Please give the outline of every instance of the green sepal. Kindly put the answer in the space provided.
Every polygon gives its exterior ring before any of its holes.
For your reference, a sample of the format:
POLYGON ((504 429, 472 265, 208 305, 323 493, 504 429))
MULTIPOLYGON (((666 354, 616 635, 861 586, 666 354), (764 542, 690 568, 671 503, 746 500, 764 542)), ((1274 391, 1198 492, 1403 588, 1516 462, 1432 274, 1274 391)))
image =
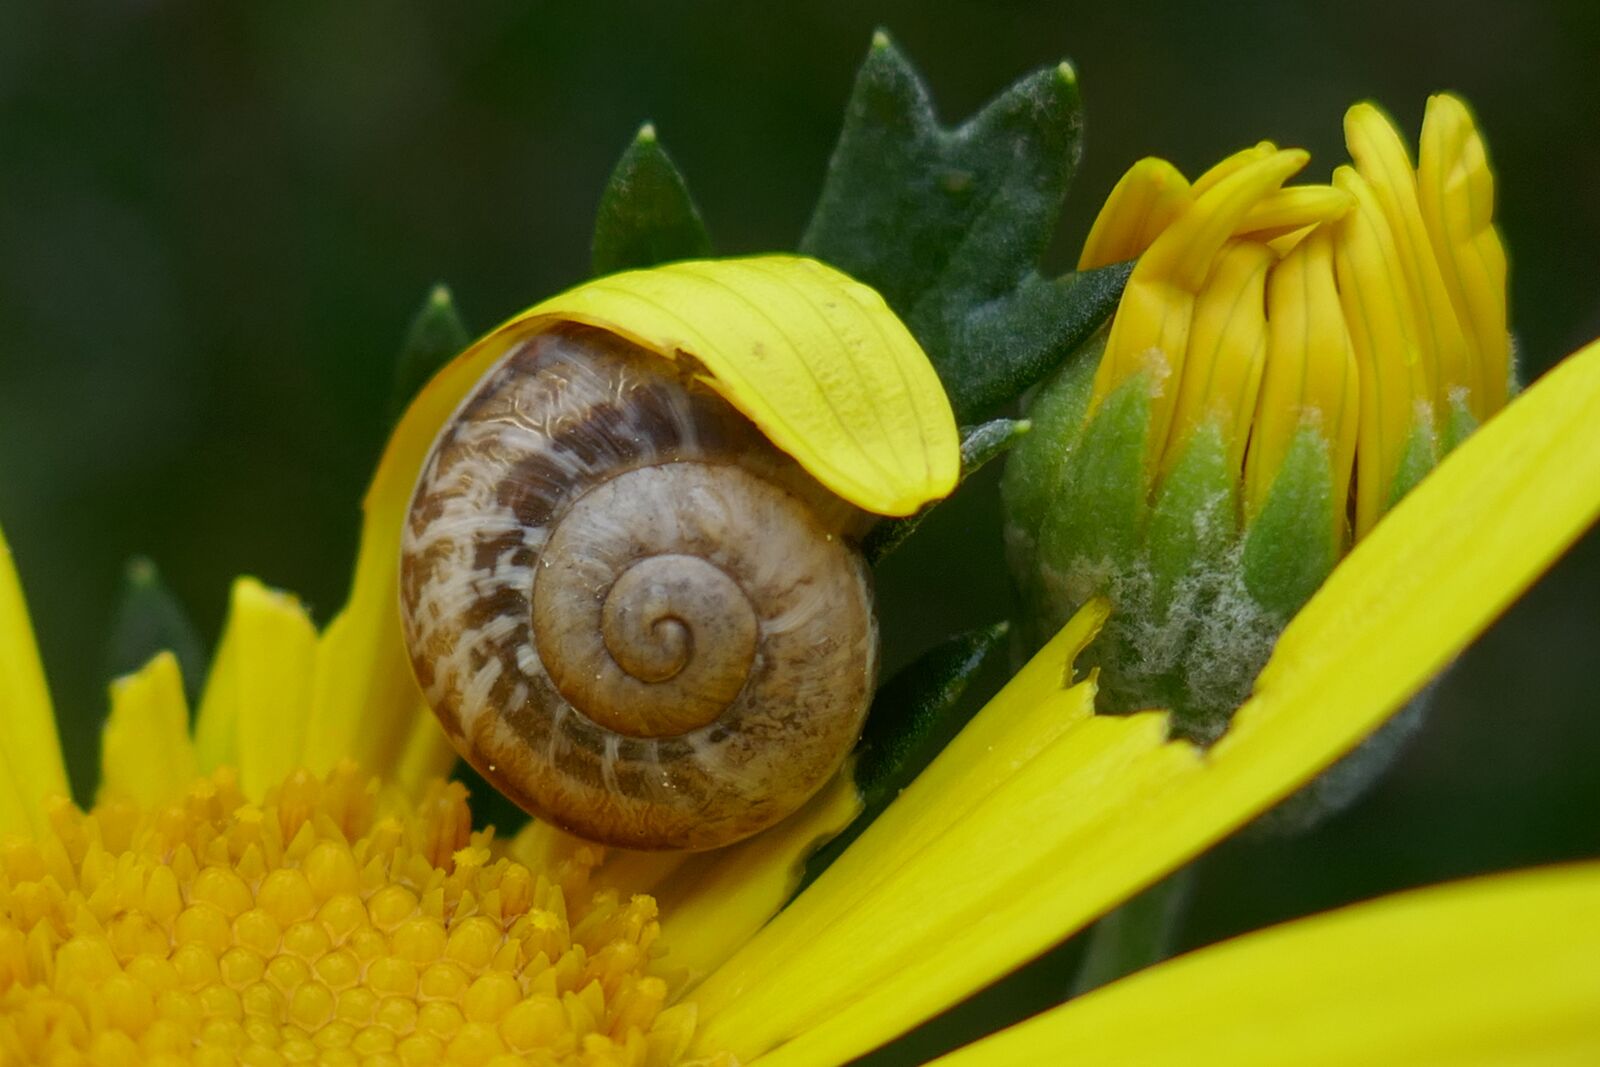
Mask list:
POLYGON ((411 321, 396 362, 389 406, 390 421, 397 419, 413 398, 443 365, 464 349, 470 341, 470 336, 457 311, 449 288, 441 282, 431 289, 411 321))
POLYGON ((855 85, 817 207, 800 245, 801 251, 831 263, 877 289, 917 336, 941 376, 959 421, 969 422, 1013 399, 1055 367, 1114 311, 1130 267, 1126 264, 1054 279, 1039 276, 1036 267, 1055 232, 1059 211, 1080 156, 1082 118, 1075 73, 1066 62, 1025 76, 962 125, 950 130, 937 122, 927 85, 882 32, 876 34, 855 85))
POLYGON ((1089 577, 1084 589, 1074 591, 1073 599, 1079 603, 1104 590, 1092 577, 1100 569, 1108 574, 1127 569, 1138 557, 1147 519, 1150 484, 1144 463, 1150 418, 1151 382, 1143 372, 1131 376, 1100 403, 1086 425, 1040 531, 1039 552, 1041 561, 1063 573, 1076 573, 1089 577))
POLYGON ((1176 944, 1183 914, 1193 890, 1196 867, 1187 865, 1145 889, 1096 922, 1087 935, 1085 953, 1072 985, 1071 996, 1079 996, 1168 958, 1176 944))
POLYGON ((1147 543, 1157 609, 1169 603, 1175 587, 1187 578, 1218 571, 1238 533, 1238 470, 1231 461, 1220 427, 1212 421, 1195 428, 1175 465, 1163 481, 1150 514, 1147 543))
MULTIPOLYGON (((1029 432, 1032 425, 1029 420, 1001 418, 974 426, 961 428, 960 463, 959 481, 963 482, 979 469, 1011 448, 1029 432)), ((863 540, 862 549, 869 563, 875 564, 905 541, 940 501, 934 501, 911 516, 881 522, 871 530, 863 540)))
POLYGON ((1392 508, 1436 466, 1438 461, 1438 442, 1429 418, 1423 417, 1417 419, 1407 437, 1384 510, 1392 508))
MULTIPOLYGON (((1241 560, 1244 585, 1254 600, 1263 608, 1286 620, 1301 608, 1331 572, 1340 554, 1333 496, 1330 445, 1319 428, 1307 424, 1296 433, 1259 513, 1247 530, 1241 560)), ((1336 503, 1342 513, 1344 500, 1336 503)))
POLYGON ((1446 456, 1452 451, 1478 428, 1479 423, 1466 404, 1464 395, 1458 393, 1450 396, 1441 436, 1441 453, 1446 456))
POLYGON ((125 565, 123 586, 108 638, 106 657, 107 677, 114 678, 142 669, 158 652, 169 651, 177 658, 190 708, 197 707, 207 662, 203 644, 184 607, 163 581, 154 563, 143 556, 133 558, 125 565))
POLYGON ((1002 503, 1006 518, 1008 542, 1019 542, 1030 551, 1036 546, 1044 521, 1061 488, 1068 460, 1078 446, 1092 392, 1092 385, 1107 337, 1102 330, 1065 366, 1039 388, 1025 409, 1034 429, 1008 456, 1001 484, 1002 503))
POLYGON ((661 145, 652 124, 643 124, 615 167, 602 194, 595 223, 590 256, 594 276, 654 266, 663 262, 708 257, 712 249, 708 232, 681 173, 661 145))
POLYGON ((1001 622, 953 637, 928 650, 879 688, 869 713, 863 736, 857 747, 853 775, 864 805, 861 813, 847 828, 808 858, 801 889, 837 858, 902 790, 906 788, 960 730, 976 709, 961 699, 973 680, 1005 645, 1010 625, 1001 622))

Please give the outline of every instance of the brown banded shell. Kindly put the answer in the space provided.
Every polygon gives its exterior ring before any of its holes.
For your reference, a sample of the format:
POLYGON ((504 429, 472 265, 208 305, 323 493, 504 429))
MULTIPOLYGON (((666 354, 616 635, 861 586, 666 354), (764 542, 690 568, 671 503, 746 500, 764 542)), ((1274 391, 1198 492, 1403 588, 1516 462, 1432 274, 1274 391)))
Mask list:
POLYGON ((589 839, 625 847, 703 849, 737 841, 788 816, 830 778, 858 737, 876 679, 877 641, 869 575, 853 541, 863 514, 829 493, 687 369, 599 329, 561 323, 514 346, 475 388, 433 446, 413 498, 402 540, 400 592, 406 642, 419 684, 459 750, 485 778, 528 811, 589 839))

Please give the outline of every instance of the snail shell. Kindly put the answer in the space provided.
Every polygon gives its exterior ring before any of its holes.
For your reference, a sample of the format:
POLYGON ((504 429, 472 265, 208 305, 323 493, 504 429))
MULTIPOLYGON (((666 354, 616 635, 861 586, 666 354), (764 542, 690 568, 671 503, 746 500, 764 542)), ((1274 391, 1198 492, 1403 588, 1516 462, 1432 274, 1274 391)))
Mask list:
POLYGON ((727 844, 759 831, 794 811, 835 773, 858 737, 876 680, 877 637, 868 570, 853 543, 867 517, 820 485, 717 393, 696 380, 692 361, 668 361, 602 329, 560 321, 513 346, 477 385, 437 439, 421 474, 402 533, 400 592, 404 636, 418 683, 457 747, 482 775, 524 809, 589 839, 625 847, 700 849, 727 844))

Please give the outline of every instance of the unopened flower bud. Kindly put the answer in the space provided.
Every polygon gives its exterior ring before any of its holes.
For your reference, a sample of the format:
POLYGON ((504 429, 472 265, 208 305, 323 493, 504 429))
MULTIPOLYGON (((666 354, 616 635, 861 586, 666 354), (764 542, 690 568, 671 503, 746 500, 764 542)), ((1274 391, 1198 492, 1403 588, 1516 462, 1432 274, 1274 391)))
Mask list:
POLYGON ((1176 731, 1205 743, 1222 734, 1282 629, 1358 539, 1457 442, 1505 403, 1511 378, 1503 250, 1492 223, 1493 181, 1481 139, 1464 104, 1443 94, 1429 100, 1416 167, 1391 123, 1369 103, 1350 108, 1344 126, 1354 165, 1337 168, 1330 184, 1285 186, 1310 157, 1265 142, 1228 157, 1191 184, 1165 160, 1136 162, 1109 196, 1085 244, 1080 269, 1138 257, 1117 312, 1107 328, 1032 399, 1033 431, 1013 451, 1004 481, 1010 559, 1023 599, 1026 630, 1042 641, 1093 595, 1109 595, 1115 614, 1094 650, 1104 711, 1172 708, 1176 731))

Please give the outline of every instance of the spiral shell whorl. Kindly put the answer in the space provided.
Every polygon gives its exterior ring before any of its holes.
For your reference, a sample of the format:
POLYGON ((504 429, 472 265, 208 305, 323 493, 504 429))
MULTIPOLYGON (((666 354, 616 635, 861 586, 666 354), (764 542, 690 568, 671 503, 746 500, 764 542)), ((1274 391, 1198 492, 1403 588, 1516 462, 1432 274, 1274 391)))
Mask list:
POLYGON ((834 772, 858 735, 876 675, 876 637, 867 572, 841 533, 858 515, 816 484, 729 405, 674 365, 600 330, 565 325, 525 341, 490 372, 441 436, 423 471, 404 533, 401 566, 402 615, 415 671, 429 701, 469 762, 522 807, 589 838, 634 848, 705 848, 746 837, 794 810, 834 772))

